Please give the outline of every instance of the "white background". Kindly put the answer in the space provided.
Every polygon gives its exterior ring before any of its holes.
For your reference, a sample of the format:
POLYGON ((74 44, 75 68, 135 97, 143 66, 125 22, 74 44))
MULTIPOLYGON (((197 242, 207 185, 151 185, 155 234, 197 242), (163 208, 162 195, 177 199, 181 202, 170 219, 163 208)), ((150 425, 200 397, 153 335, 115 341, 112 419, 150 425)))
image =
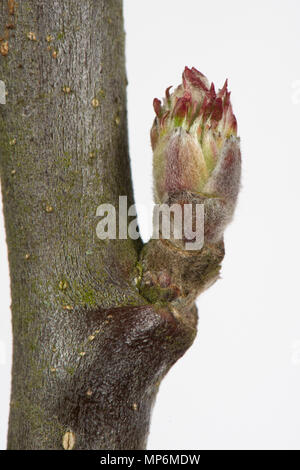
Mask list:
MULTIPOLYGON (((184 66, 195 66, 220 88, 228 77, 242 144, 243 170, 243 185, 234 222, 226 231, 226 255, 222 271, 222 279, 199 298, 199 333, 194 345, 173 368, 162 384, 153 415, 148 449, 188 449, 291 448, 300 449, 300 352, 299 250, 300 142, 300 2, 296 0, 258 0, 246 1, 234 0, 206 2, 199 0, 153 0, 149 1, 125 0, 125 24, 127 35, 127 67, 129 82, 128 93, 130 144, 135 192, 137 203, 148 205, 152 198, 151 155, 149 132, 153 117, 152 99, 162 96, 167 86, 179 84, 184 66)), ((9 393, 11 340, 7 259, 2 218, 0 224, 0 286, 1 291, 0 340, 0 448, 5 448, 9 393)), ((147 239, 148 231, 140 212, 143 236, 147 239)))

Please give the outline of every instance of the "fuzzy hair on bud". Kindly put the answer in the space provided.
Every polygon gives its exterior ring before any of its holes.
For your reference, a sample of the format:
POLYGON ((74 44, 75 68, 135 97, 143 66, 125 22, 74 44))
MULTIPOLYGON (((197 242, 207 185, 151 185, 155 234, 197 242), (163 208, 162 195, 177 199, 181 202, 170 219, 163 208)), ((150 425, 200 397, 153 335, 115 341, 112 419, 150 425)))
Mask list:
POLYGON ((240 186, 241 164, 240 141, 237 135, 237 122, 232 110, 227 80, 222 88, 216 93, 214 83, 210 84, 205 76, 194 68, 185 67, 182 77, 182 83, 170 94, 170 86, 166 90, 163 102, 155 98, 153 104, 156 116, 151 131, 151 141, 153 152, 153 167, 155 202, 160 204, 174 199, 174 195, 186 193, 204 203, 205 207, 206 241, 210 243, 217 242, 222 236, 225 228, 232 218, 240 186))

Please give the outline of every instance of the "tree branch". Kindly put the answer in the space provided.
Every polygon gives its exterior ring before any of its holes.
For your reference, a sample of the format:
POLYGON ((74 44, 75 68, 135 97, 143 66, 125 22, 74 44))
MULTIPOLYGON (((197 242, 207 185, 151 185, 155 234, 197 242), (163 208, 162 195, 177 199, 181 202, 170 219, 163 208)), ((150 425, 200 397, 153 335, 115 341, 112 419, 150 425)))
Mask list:
MULTIPOLYGON (((0 170, 11 279, 13 336, 14 340, 11 407, 8 440, 8 449, 140 449, 146 447, 151 411, 161 379, 192 343, 196 333, 197 314, 194 303, 197 294, 216 279, 224 253, 222 235, 214 239, 215 230, 210 223, 211 232, 201 252, 187 253, 171 241, 152 240, 143 249, 140 240, 100 240, 96 235, 96 209, 102 203, 110 203, 117 207, 119 195, 127 195, 129 204, 133 204, 133 197, 128 155, 126 109, 126 86, 122 0, 68 0, 7 2, 3 0, 0 4, 2 36, 0 40, 1 76, 8 92, 6 105, 0 107, 0 170)), ((230 206, 217 200, 206 205, 206 217, 213 209, 214 219, 223 223, 223 209, 230 206)), ((156 193, 163 189, 168 205, 181 186, 173 191, 169 180, 165 189, 159 180, 156 193)), ((181 174, 171 165, 168 174, 173 182, 181 174)), ((193 188, 183 188, 183 197, 194 197, 193 188)), ((219 190, 217 178, 208 190, 219 190)), ((152 141, 159 137, 153 129, 152 141)), ((201 199, 213 200, 205 194, 201 199)))

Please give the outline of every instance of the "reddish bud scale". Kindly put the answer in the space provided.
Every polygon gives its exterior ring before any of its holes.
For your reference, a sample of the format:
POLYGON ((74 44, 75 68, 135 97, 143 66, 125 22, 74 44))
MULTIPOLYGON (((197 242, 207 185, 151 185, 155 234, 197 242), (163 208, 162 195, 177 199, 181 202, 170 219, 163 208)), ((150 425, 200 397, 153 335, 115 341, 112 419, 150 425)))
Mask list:
POLYGON ((162 114, 162 112, 161 101, 159 99, 155 98, 153 101, 153 104, 154 110, 158 118, 160 118, 162 114))

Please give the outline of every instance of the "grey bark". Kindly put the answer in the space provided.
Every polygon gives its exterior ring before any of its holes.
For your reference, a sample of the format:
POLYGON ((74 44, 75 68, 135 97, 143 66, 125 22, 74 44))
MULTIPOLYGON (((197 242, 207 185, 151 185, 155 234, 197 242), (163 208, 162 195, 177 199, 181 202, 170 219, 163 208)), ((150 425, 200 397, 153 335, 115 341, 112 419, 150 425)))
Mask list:
POLYGON ((14 346, 13 351, 12 390, 8 440, 8 449, 139 449, 145 447, 152 407, 160 381, 171 366, 191 344, 195 335, 195 312, 175 313, 166 302, 155 302, 140 293, 136 281, 142 267, 138 262, 141 243, 130 239, 101 241, 96 236, 96 207, 104 201, 118 206, 118 195, 127 195, 130 204, 133 200, 128 153, 126 110, 126 78, 124 56, 124 36, 121 0, 40 0, 5 1, 0 1, 1 40, 1 79, 6 82, 8 104, 0 106, 0 169, 11 278, 12 314, 14 346))

